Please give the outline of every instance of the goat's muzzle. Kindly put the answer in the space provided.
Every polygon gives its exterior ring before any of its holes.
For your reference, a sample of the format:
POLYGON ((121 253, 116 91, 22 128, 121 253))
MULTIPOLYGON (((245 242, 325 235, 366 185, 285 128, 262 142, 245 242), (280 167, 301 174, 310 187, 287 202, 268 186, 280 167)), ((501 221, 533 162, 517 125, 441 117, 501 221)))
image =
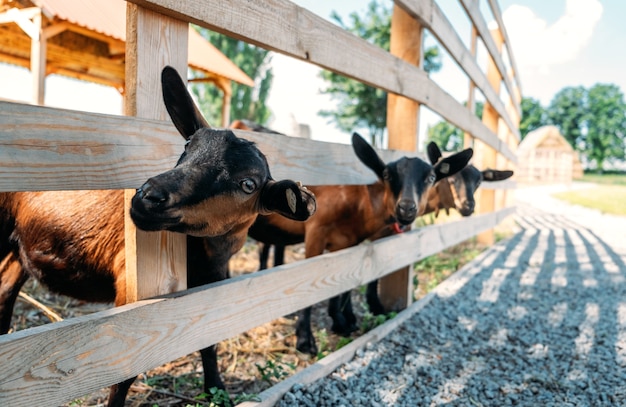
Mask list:
POLYGON ((459 213, 463 216, 466 217, 472 215, 474 211, 475 207, 475 203, 471 201, 465 201, 459 209, 459 213))
POLYGON ((160 188, 158 183, 154 183, 149 180, 137 190, 131 201, 130 215, 133 221, 139 229, 149 231, 166 230, 179 224, 181 216, 174 216, 168 212, 168 203, 170 200, 170 195, 164 188, 160 188))
POLYGON ((397 202, 396 209, 396 217, 398 222, 404 225, 411 224, 415 219, 417 215, 417 207, 416 203, 412 200, 408 199, 403 199, 397 202))

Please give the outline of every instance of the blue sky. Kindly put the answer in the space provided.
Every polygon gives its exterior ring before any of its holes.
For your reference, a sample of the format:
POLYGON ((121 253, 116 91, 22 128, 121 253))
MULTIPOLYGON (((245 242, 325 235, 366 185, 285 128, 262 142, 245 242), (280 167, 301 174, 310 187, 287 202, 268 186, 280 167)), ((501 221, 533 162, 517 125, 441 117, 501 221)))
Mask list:
MULTIPOLYGON (((626 43, 626 0, 499 0, 519 70, 523 95, 540 100, 546 106, 557 91, 568 86, 591 86, 597 83, 615 83, 626 93, 626 54, 623 50, 626 43)), ((276 115, 270 125, 278 130, 290 133, 294 122, 310 124, 314 139, 348 143, 349 135, 338 131, 317 114, 318 110, 332 108, 333 104, 329 97, 318 92, 324 84, 317 76, 320 68, 276 54, 272 59, 275 79, 268 103, 276 115)), ((46 105, 113 114, 121 113, 121 98, 115 89, 62 78, 52 75, 46 81, 46 105)), ((30 97, 30 73, 26 70, 0 64, 0 98, 27 101, 30 97)), ((449 57, 444 56, 442 71, 432 75, 432 79, 460 101, 467 99, 467 80, 449 57)), ((369 0, 294 0, 300 5, 325 18, 335 9, 343 18, 353 11, 364 11, 369 0)), ((456 0, 439 0, 439 4, 460 32, 469 32, 469 24, 456 0)), ((423 108, 420 133, 425 132, 426 126, 440 119, 434 114, 423 108)))

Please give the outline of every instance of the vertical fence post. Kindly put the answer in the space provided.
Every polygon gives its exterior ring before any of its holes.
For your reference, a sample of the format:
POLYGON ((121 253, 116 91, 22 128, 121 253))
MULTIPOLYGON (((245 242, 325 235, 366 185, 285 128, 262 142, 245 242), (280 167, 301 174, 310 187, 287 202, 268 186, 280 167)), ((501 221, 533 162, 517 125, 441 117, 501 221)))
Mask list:
MULTIPOLYGON (((418 128, 419 103, 408 98, 390 93, 388 97, 387 127, 389 139, 388 148, 413 152, 417 151, 418 139, 418 128)), ((412 64, 420 66, 422 57, 422 37, 423 29, 419 22, 398 6, 394 4, 391 27, 391 34, 390 53, 412 64)), ((380 298, 384 308, 391 310, 401 310, 411 304, 413 297, 412 266, 407 266, 381 279, 379 284, 380 298)))
MULTIPOLYGON (((481 168, 497 168, 497 151, 480 140, 476 139, 474 142, 475 160, 481 168)), ((477 202, 478 206, 478 213, 489 213, 496 210, 496 197, 495 190, 491 189, 479 189, 477 202)), ((499 114, 487 100, 484 105, 482 120, 486 127, 488 128, 500 137, 499 123, 500 119, 499 114)), ((502 77, 492 57, 488 55, 487 78, 490 85, 494 90, 499 95, 502 77)), ((494 230, 490 229, 477 235, 478 242, 483 244, 490 245, 495 242, 494 230)), ((498 48, 501 53, 503 39, 499 29, 494 29, 491 33, 498 48)))
MULTIPOLYGON (((168 118, 162 99, 160 76, 162 68, 166 65, 174 66, 185 79, 187 75, 187 56, 188 24, 129 3, 127 9, 126 76, 124 108, 125 114, 145 118, 165 120, 168 118)), ((186 235, 167 232, 144 232, 136 228, 129 216, 129 204, 135 190, 126 190, 125 214, 127 302, 186 288, 186 235)), ((181 152, 183 142, 181 137, 181 152)))

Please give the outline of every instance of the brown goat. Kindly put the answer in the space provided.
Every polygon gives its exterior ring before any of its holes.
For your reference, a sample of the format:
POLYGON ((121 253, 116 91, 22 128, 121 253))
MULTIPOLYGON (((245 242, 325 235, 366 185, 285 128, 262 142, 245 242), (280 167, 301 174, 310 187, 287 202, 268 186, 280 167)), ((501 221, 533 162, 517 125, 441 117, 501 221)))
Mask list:
MULTIPOLYGON (((265 157, 252 142, 237 137, 229 130, 211 130, 197 109, 181 78, 173 68, 167 67, 162 72, 163 99, 175 127, 186 140, 184 151, 173 169, 151 178, 136 192, 131 205, 131 216, 138 228, 151 231, 168 230, 187 234, 187 267, 189 288, 228 278, 228 260, 245 242, 248 229, 259 213, 276 213, 297 221, 306 220, 315 210, 315 199, 309 191, 292 181, 273 181, 265 157)), ((84 191, 52 192, 9 192, 0 194, 0 327, 0 333, 8 333, 14 303, 21 287, 30 276, 38 279, 53 291, 87 301, 115 302, 116 306, 126 303, 124 236, 124 206, 123 191, 84 191)), ((204 368, 206 393, 213 387, 224 387, 219 375, 214 346, 200 350, 204 368)), ((112 387, 108 402, 108 406, 123 406, 129 388, 135 377, 112 387)))
MULTIPOLYGON (((474 194, 482 181, 498 181, 506 179, 513 175, 512 171, 504 171, 492 170, 480 171, 469 164, 460 171, 435 183, 434 187, 429 189, 425 206, 419 212, 420 216, 435 212, 437 215, 440 210, 456 209, 464 216, 472 215, 475 205, 474 194)), ((284 263, 284 250, 286 245, 296 244, 304 242, 305 236, 290 229, 282 229, 284 221, 275 217, 260 216, 249 231, 251 236, 256 238, 264 244, 260 252, 260 269, 266 269, 270 246, 274 245, 274 267, 284 263)), ((344 318, 333 318, 341 322, 333 324, 332 330, 343 335, 351 333, 351 327, 342 325, 341 321, 355 321, 349 297, 342 299, 341 308, 344 318)), ((384 314, 385 311, 378 296, 378 280, 374 280, 367 285, 366 297, 369 309, 375 315, 384 314)), ((366 239, 371 240, 376 240, 409 230, 411 225, 401 226, 395 223, 386 226, 366 239)), ((441 152, 435 143, 429 143, 427 150, 430 162, 434 165, 443 158, 441 152)), ((335 193, 336 186, 321 185, 319 186, 310 186, 317 196, 335 193)), ((326 211, 331 203, 327 202, 323 205, 326 211)))
MULTIPOLYGON (((348 185, 314 186, 310 187, 318 203, 318 212, 305 222, 294 222, 271 215, 258 217, 256 222, 249 230, 249 235, 260 242, 291 244, 305 241, 306 258, 322 254, 324 250, 335 251, 356 245, 386 226, 397 222, 403 225, 410 225, 419 213, 424 210, 429 189, 438 181, 459 171, 468 163, 473 151, 469 149, 447 158, 433 166, 418 158, 403 158, 387 164, 382 161, 374 149, 355 132, 351 140, 356 156, 380 178, 376 183, 368 185, 348 185), (275 242, 277 237, 284 239, 280 242, 275 242)), ((296 326, 297 340, 297 349, 303 352, 317 354, 317 348, 310 326, 310 307, 302 312, 296 326)), ((345 333, 354 331, 356 320, 353 315, 344 316, 340 310, 340 299, 336 297, 329 301, 329 312, 333 320, 333 331, 345 333)))
MULTIPOLYGON (((433 213, 437 216, 440 210, 445 210, 448 215, 450 209, 456 209, 461 215, 466 217, 473 214, 475 206, 474 194, 482 182, 491 182, 504 180, 509 178, 513 175, 513 171, 507 170, 489 170, 480 171, 474 166, 470 164, 457 173, 436 183, 435 187, 430 190, 425 210, 421 215, 433 213)), ((378 280, 373 280, 367 285, 366 298, 370 312, 375 315, 380 315, 386 312, 378 295, 378 280)), ((432 142, 427 146, 427 151, 430 162, 434 165, 442 159, 442 154, 438 146, 432 142)), ((370 239, 374 240, 390 236, 401 231, 389 228, 385 228, 370 239)))

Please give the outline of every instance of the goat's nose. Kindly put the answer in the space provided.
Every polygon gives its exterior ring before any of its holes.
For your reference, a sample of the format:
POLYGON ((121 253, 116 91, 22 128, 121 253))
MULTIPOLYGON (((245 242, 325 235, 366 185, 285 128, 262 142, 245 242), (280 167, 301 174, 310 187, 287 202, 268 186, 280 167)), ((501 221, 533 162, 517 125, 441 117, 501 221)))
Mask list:
POLYGON ((416 203, 412 200, 405 199, 398 202, 398 214, 404 218, 407 218, 416 216, 417 212, 417 208, 416 203))
POLYGON ((164 203, 167 199, 167 193, 163 189, 159 188, 148 181, 140 187, 137 191, 137 193, 141 199, 147 200, 153 203, 164 203))

